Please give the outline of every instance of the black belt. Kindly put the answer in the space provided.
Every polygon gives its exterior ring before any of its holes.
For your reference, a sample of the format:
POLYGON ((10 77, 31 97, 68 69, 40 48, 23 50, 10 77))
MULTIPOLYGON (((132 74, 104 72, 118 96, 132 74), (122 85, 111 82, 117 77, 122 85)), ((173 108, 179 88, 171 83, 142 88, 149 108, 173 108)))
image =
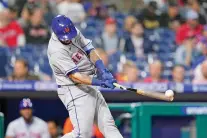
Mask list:
POLYGON ((64 85, 58 85, 58 88, 62 88, 64 86, 75 86, 80 84, 78 83, 74 84, 70 84, 64 85))

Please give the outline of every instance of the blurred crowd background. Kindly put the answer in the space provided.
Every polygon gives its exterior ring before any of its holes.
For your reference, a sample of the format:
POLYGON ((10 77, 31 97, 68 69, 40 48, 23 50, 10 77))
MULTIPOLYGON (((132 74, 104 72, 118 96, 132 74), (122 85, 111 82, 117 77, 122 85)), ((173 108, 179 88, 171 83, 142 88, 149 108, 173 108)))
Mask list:
POLYGON ((116 1, 92 0, 19 0, 0 0, 0 43, 1 47, 0 54, 0 59, 1 65, 0 74, 1 78, 11 80, 53 80, 52 72, 48 63, 46 50, 48 41, 52 32, 50 27, 52 18, 59 14, 63 14, 71 18, 71 19, 86 37, 92 40, 94 47, 96 47, 104 62, 120 82, 170 82, 202 84, 207 83, 207 63, 206 59, 207 53, 207 18, 206 14, 207 8, 207 4, 205 0, 134 0, 124 1, 120 0, 116 1))
MULTIPOLYGON (((47 44, 50 38, 51 32, 51 21, 53 17, 59 14, 63 14, 70 18, 85 37, 91 39, 94 46, 105 64, 110 70, 119 82, 127 83, 146 82, 144 83, 161 82, 166 83, 207 84, 207 0, 110 0, 0 0, 0 76, 1 80, 16 81, 35 80, 54 81, 54 77, 48 62, 47 55, 47 44)), ((49 131, 53 138, 57 138, 62 131, 58 126, 55 120, 48 121, 49 131)), ((69 118, 65 122, 64 134, 71 131, 72 127, 69 118)), ((103 137, 94 125, 94 135, 98 138, 103 137)), ((32 110, 28 114, 32 117, 32 110)))

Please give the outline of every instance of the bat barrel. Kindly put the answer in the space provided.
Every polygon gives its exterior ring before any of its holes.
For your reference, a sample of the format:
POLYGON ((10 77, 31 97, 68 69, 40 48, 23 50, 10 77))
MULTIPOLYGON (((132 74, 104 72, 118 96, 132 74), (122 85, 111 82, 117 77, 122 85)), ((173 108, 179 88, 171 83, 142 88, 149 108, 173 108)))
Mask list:
POLYGON ((127 88, 119 84, 115 83, 113 83, 114 86, 120 89, 124 90, 133 91, 131 92, 136 92, 137 94, 153 98, 166 101, 173 101, 174 97, 172 96, 166 96, 165 94, 157 92, 148 92, 141 90, 139 90, 131 88, 127 88))
POLYGON ((141 95, 147 96, 153 98, 166 101, 173 101, 174 97, 172 96, 166 96, 165 94, 157 92, 146 92, 141 90, 137 90, 137 93, 141 95))

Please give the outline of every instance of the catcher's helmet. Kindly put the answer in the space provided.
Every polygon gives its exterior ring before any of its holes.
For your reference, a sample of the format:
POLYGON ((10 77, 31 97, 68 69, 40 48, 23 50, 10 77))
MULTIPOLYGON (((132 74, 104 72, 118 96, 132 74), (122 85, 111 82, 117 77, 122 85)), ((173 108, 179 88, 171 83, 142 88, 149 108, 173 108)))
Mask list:
POLYGON ((77 36, 77 31, 74 25, 71 20, 67 17, 63 15, 57 15, 52 21, 52 29, 53 31, 61 42, 62 41, 73 40, 71 39, 77 36))

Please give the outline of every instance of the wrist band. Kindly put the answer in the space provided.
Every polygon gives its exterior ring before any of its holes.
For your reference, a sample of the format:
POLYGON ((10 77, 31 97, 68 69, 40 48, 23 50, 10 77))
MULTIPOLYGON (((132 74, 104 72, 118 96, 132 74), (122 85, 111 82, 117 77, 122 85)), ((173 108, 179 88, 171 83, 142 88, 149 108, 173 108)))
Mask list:
POLYGON ((103 71, 105 68, 104 63, 103 65, 102 59, 101 61, 100 59, 96 61, 95 64, 96 68, 100 71, 103 71))
POLYGON ((96 79, 98 78, 93 77, 92 80, 92 85, 97 86, 101 86, 101 80, 96 79))

